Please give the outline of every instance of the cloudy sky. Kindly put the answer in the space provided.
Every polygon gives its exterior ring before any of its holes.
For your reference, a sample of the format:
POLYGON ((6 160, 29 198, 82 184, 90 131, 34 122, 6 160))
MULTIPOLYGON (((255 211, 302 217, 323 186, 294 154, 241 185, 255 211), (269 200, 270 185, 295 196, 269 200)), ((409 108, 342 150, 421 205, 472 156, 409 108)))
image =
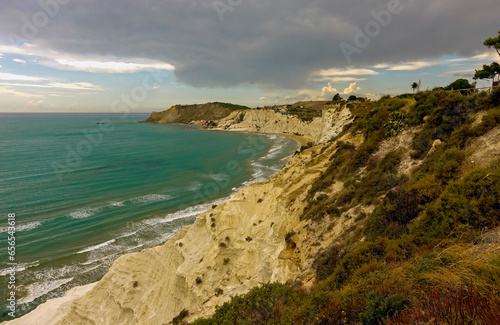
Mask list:
POLYGON ((126 107, 139 113, 165 109, 174 104, 222 101, 257 106, 291 103, 300 100, 330 99, 337 91, 345 97, 352 94, 376 98, 382 95, 411 92, 410 83, 421 80, 423 89, 446 85, 458 78, 471 78, 475 69, 500 59, 498 55, 482 45, 484 39, 498 35, 499 0, 283 0, 59 0, 1 0, 0 8, 0 112, 114 112, 126 107))

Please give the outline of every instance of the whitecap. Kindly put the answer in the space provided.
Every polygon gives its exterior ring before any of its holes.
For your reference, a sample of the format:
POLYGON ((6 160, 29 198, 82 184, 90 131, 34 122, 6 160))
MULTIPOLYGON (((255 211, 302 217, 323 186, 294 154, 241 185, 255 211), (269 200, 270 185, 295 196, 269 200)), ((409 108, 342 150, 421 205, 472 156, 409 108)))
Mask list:
POLYGON ((88 252, 93 251, 111 244, 115 242, 116 241, 115 239, 111 239, 111 240, 105 242, 97 245, 91 246, 87 248, 77 252, 77 254, 85 253, 88 252))
MULTIPOLYGON (((17 272, 21 272, 31 267, 35 267, 39 265, 39 261, 33 261, 35 262, 23 263, 17 263, 15 271, 17 272)), ((0 271, 0 276, 4 276, 7 275, 10 271, 9 267, 0 271)))
POLYGON ((73 277, 69 278, 65 278, 53 281, 46 281, 38 282, 31 284, 26 287, 29 293, 28 296, 22 298, 18 300, 18 304, 24 304, 29 303, 38 298, 49 293, 50 292, 73 280, 73 277))
POLYGON ((83 208, 69 213, 69 216, 74 219, 82 219, 90 217, 100 210, 99 208, 83 208))
POLYGON ((230 197, 226 197, 214 201, 189 207, 167 215, 166 216, 158 217, 150 219, 143 220, 142 223, 150 226, 154 226, 159 224, 168 223, 179 219, 183 219, 191 217, 196 216, 201 213, 210 209, 212 205, 221 203, 227 200, 230 197))
POLYGON ((217 181, 227 181, 230 177, 229 175, 225 174, 210 174, 209 177, 214 180, 217 181))
MULTIPOLYGON (((15 231, 18 232, 25 231, 29 231, 37 228, 43 224, 39 221, 36 221, 25 224, 16 224, 15 227, 15 231)), ((7 232, 10 227, 9 226, 5 226, 0 228, 0 233, 7 232)))
POLYGON ((147 195, 131 199, 132 202, 137 203, 146 203, 163 201, 172 199, 173 198, 169 195, 159 194, 150 194, 148 195, 147 195))
POLYGON ((135 232, 127 233, 126 233, 117 237, 116 238, 116 239, 129 237, 134 235, 137 234, 138 231, 133 231, 135 232))
POLYGON ((201 188, 202 187, 202 183, 198 181, 194 181, 192 182, 186 186, 186 189, 189 191, 195 191, 201 188))
POLYGON ((113 202, 110 202, 109 206, 114 207, 121 207, 125 205, 124 202, 115 201, 111 201, 113 202))

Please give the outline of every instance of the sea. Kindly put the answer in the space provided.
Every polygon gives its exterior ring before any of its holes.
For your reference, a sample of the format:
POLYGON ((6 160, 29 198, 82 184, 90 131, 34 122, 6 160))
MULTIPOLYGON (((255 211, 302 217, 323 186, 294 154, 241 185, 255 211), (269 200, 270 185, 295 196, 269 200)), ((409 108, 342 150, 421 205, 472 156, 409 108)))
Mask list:
MULTIPOLYGON (((150 114, 22 114, 0 113, 0 286, 7 299, 9 295, 8 285, 11 278, 8 263, 16 263, 15 282, 17 290, 16 317, 22 316, 50 298, 61 297, 68 289, 98 281, 119 256, 162 244, 183 227, 193 223, 197 215, 224 201, 244 186, 269 179, 283 167, 286 159, 298 149, 298 143, 287 136, 203 130, 187 125, 138 123, 150 114), (15 233, 9 233, 8 215, 15 223, 15 233)), ((0 306, 0 321, 11 319, 3 302, 0 306)))

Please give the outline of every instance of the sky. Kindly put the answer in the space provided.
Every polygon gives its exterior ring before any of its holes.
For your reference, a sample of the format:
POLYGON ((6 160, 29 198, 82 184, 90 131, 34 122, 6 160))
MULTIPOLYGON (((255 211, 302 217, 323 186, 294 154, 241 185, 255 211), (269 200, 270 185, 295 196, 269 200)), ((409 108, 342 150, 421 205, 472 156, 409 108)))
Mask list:
MULTIPOLYGON (((412 91, 410 84, 421 81, 421 90, 447 85, 460 77, 471 81, 475 70, 500 58, 497 53, 483 45, 484 39, 498 36, 500 4, 499 0, 272 0, 1 0, 0 8, 0 112, 141 112, 160 111, 177 104, 193 104, 217 101, 236 103, 253 107, 285 104, 305 100, 329 100, 338 92, 345 98, 352 95, 376 99, 386 94, 395 95, 412 91)), ((481 81, 477 87, 487 87, 491 82, 481 81)))

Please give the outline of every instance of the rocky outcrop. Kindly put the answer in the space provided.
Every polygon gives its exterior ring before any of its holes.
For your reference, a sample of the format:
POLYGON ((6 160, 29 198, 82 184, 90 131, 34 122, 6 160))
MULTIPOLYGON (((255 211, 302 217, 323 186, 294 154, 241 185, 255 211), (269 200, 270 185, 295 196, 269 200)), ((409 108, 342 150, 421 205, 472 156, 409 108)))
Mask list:
POLYGON ((239 110, 232 113, 218 122, 218 128, 225 130, 240 131, 250 131, 266 133, 284 133, 300 135, 309 139, 316 143, 322 143, 326 142, 341 132, 343 127, 353 120, 350 110, 346 107, 336 106, 326 106, 322 111, 322 116, 313 118, 312 121, 305 121, 293 115, 285 113, 272 109, 263 109, 239 110))
POLYGON ((187 123, 200 120, 209 121, 216 121, 227 116, 234 111, 238 109, 246 109, 247 107, 237 105, 216 102, 197 105, 179 105, 173 106, 167 110, 160 112, 152 112, 149 118, 143 122, 156 123, 187 123))

